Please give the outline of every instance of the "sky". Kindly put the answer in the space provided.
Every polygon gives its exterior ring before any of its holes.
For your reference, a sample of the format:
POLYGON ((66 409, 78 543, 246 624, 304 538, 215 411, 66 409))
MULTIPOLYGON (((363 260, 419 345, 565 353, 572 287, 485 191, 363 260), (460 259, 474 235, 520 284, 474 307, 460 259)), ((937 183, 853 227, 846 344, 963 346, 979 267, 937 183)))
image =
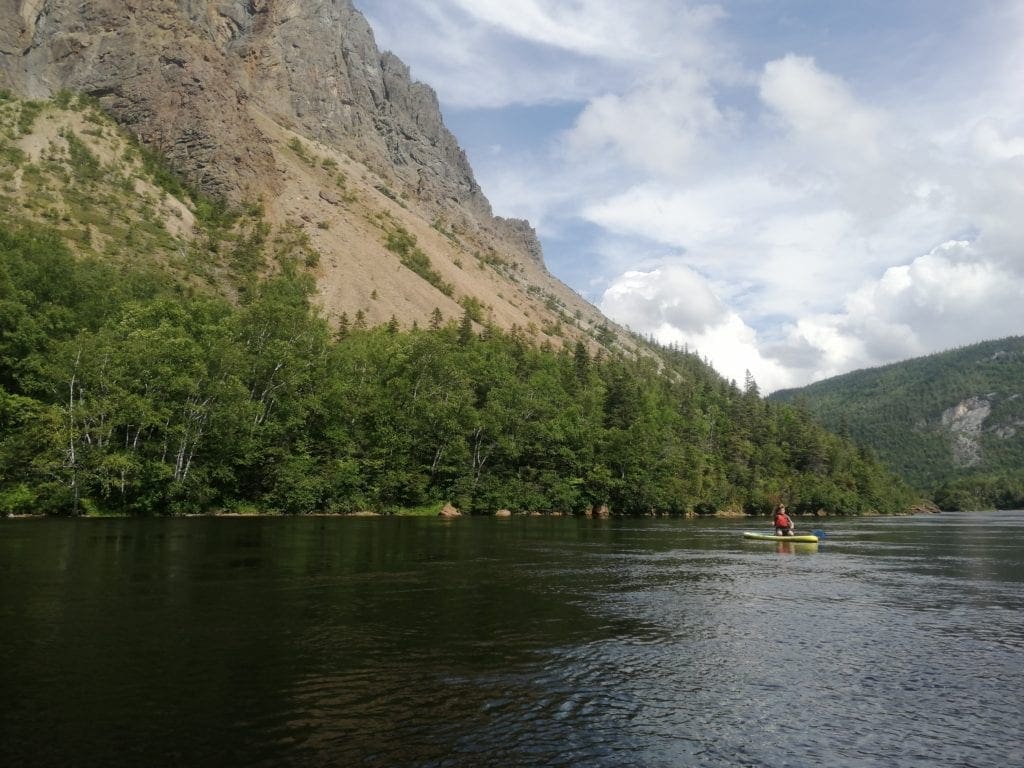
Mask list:
POLYGON ((478 181, 498 215, 529 219, 538 231, 550 271, 618 322, 666 344, 679 344, 707 358, 722 375, 743 383, 749 370, 763 393, 989 339, 1024 334, 1024 0, 726 0, 716 3, 652 0, 355 0, 373 26, 380 48, 394 51, 438 94, 446 124, 466 150, 478 181))

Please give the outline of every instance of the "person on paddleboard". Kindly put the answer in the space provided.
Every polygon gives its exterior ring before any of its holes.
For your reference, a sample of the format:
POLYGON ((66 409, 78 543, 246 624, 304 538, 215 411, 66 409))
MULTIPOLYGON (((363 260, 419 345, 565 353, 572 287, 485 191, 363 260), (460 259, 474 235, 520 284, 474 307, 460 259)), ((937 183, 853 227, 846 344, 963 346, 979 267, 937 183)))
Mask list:
POLYGON ((776 535, 790 536, 794 535, 794 526, 793 522, 786 512, 785 506, 779 503, 774 513, 773 523, 776 535))

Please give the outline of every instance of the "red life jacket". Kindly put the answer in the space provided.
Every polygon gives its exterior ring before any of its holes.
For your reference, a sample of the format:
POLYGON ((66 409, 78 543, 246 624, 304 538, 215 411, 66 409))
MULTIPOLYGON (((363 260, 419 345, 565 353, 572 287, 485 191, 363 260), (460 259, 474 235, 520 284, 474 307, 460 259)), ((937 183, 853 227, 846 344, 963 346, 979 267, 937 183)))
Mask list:
POLYGON ((775 513, 774 524, 775 528, 788 528, 792 526, 792 522, 786 513, 782 512, 775 513))

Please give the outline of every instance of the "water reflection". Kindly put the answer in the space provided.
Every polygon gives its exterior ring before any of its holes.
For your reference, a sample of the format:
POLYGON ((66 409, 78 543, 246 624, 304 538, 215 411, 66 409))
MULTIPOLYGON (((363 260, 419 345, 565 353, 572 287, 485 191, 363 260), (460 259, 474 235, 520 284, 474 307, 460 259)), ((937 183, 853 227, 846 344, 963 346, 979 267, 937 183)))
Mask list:
POLYGON ((830 521, 828 542, 816 548, 788 542, 748 547, 730 521, 464 520, 452 525, 420 520, 276 520, 18 521, 0 528, 0 661, 5 669, 0 734, 7 765, 99 765, 174 764, 421 766, 801 765, 826 759, 829 765, 1022 765, 1020 691, 1024 685, 1023 514, 932 518, 830 521))

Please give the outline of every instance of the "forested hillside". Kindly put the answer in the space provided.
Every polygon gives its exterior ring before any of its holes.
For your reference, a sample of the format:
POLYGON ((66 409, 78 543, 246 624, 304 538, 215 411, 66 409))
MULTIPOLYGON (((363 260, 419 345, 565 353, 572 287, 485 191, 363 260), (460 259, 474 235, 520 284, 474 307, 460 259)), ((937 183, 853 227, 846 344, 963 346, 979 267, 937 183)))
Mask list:
MULTIPOLYGON (((434 509, 446 501, 477 514, 499 510, 577 513, 607 509, 614 514, 764 512, 781 499, 799 512, 902 512, 912 501, 909 491, 870 456, 818 427, 798 409, 764 403, 751 380, 741 392, 691 354, 652 347, 639 356, 625 349, 610 328, 572 338, 515 325, 502 331, 479 302, 464 300, 458 316, 436 310, 427 321, 403 328, 397 319, 372 327, 359 304, 330 324, 314 300, 320 254, 301 229, 267 223, 259 206, 233 207, 191 191, 155 155, 129 145, 105 117, 71 97, 62 97, 76 116, 72 122, 49 120, 50 131, 34 139, 33 122, 56 105, 6 100, 0 168, 0 514, 158 514, 242 510, 300 513, 434 509)), ((419 258, 414 242, 392 228, 386 247, 419 258)))
POLYGON ((741 393, 688 354, 662 350, 659 359, 589 354, 584 344, 560 353, 490 327, 475 333, 470 319, 404 332, 388 326, 368 329, 355 322, 332 332, 308 300, 312 284, 296 264, 282 261, 280 273, 259 283, 237 306, 220 297, 183 294, 179 283, 160 272, 73 259, 52 229, 30 225, 0 234, 0 296, 4 334, 0 357, 0 508, 5 512, 162 514, 255 508, 293 513, 407 509, 449 500, 474 513, 498 510, 580 512, 604 505, 621 514, 708 512, 729 508, 761 513, 782 498, 799 511, 898 512, 910 502, 906 490, 873 460, 816 426, 794 408, 766 404, 754 389, 741 393))
POLYGON ((832 429, 868 446, 911 484, 930 493, 943 509, 1024 508, 1024 337, 1013 337, 958 349, 876 369, 858 371, 800 389, 774 393, 770 400, 799 404, 832 429))

